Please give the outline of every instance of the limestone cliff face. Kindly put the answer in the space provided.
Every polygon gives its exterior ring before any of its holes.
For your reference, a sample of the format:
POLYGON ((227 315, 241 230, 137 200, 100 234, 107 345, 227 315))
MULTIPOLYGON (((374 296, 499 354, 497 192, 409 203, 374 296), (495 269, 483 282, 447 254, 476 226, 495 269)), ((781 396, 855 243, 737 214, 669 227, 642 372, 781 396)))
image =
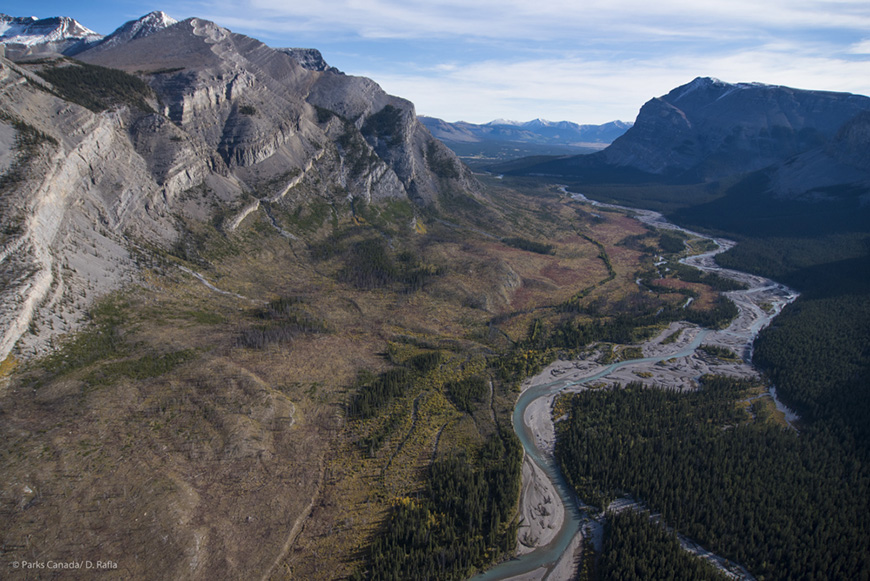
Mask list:
POLYGON ((412 103, 387 94, 371 79, 345 75, 330 67, 312 66, 310 51, 273 49, 253 39, 236 34, 207 21, 190 18, 144 38, 106 49, 88 51, 78 56, 84 61, 131 71, 150 71, 149 82, 159 96, 168 119, 218 153, 230 172, 235 172, 253 189, 290 169, 304 170, 313 160, 329 165, 335 180, 343 186, 357 184, 363 189, 352 194, 377 199, 396 196, 409 197, 422 204, 435 203, 446 179, 469 191, 476 187, 465 167, 418 122, 412 103))
POLYGON ((660 174, 674 167, 684 168, 691 167, 698 155, 693 126, 686 113, 659 97, 648 102, 642 107, 635 124, 631 129, 633 138, 624 140, 621 145, 616 145, 615 150, 605 150, 608 162, 618 165, 631 166, 650 173, 660 174))
POLYGON ((44 64, 26 65, 0 59, 0 158, 6 162, 6 174, 19 176, 3 183, 3 301, 0 361, 16 346, 27 353, 45 348, 53 336, 75 329, 86 306, 95 297, 130 280, 136 271, 131 254, 141 242, 169 247, 177 236, 177 215, 206 219, 215 203, 238 213, 226 223, 231 230, 263 204, 305 205, 314 197, 351 209, 354 198, 376 203, 391 199, 411 200, 415 205, 439 205, 443 191, 477 193, 477 185, 467 169, 418 122, 412 103, 389 95, 370 79, 347 76, 330 67, 312 66, 311 52, 277 50, 204 20, 190 19, 153 28, 147 35, 115 35, 116 42, 100 44, 75 56, 85 63, 123 70, 146 81, 153 92, 146 105, 116 104, 96 112, 57 96, 63 94, 38 75, 44 64), (20 145, 29 138, 39 142, 33 147, 20 145))
POLYGON ((86 305, 94 297, 128 280, 133 270, 125 233, 151 240, 169 240, 174 234, 173 221, 163 200, 163 188, 155 181, 144 158, 136 150, 127 132, 131 113, 126 108, 95 114, 36 87, 41 83, 7 60, 0 60, 0 97, 3 120, 17 132, 12 148, 16 160, 6 174, 2 188, 3 206, 2 298, 0 358, 5 358, 21 337, 24 349, 39 349, 56 335, 75 328, 86 305))

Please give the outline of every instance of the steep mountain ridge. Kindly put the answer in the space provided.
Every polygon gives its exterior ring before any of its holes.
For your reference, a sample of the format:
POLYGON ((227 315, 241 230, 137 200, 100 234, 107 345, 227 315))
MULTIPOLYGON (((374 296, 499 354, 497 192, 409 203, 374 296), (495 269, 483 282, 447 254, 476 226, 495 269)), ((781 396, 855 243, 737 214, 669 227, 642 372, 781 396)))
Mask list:
POLYGON ((713 78, 697 78, 691 82, 647 102, 642 108, 634 125, 604 150, 596 154, 543 163, 523 170, 528 173, 584 176, 588 178, 620 181, 620 173, 635 180, 695 182, 709 181, 762 169, 829 143, 846 123, 864 111, 870 110, 870 98, 854 94, 804 90, 758 83, 728 84, 713 78))
POLYGON ((621 139, 616 140, 603 156, 607 163, 619 166, 628 166, 654 174, 694 171, 705 177, 715 178, 735 172, 736 167, 745 172, 756 170, 831 140, 845 122, 870 106, 870 98, 856 95, 817 91, 806 91, 757 83, 727 84, 712 78, 698 78, 690 83, 644 105, 633 128, 621 139))
MULTIPOLYGON (((177 124, 200 137, 211 147, 218 150, 230 168, 250 168, 279 153, 301 168, 319 152, 323 142, 336 140, 349 128, 339 120, 348 120, 357 131, 363 129, 367 119, 388 105, 402 112, 390 140, 390 147, 378 151, 389 167, 379 167, 375 172, 386 181, 380 189, 381 178, 367 172, 363 175, 345 175, 341 181, 360 181, 365 184, 367 199, 412 194, 420 201, 431 204, 437 198, 437 188, 420 147, 434 147, 436 156, 449 155, 418 125, 412 103, 386 94, 372 80, 344 75, 334 71, 313 71, 301 66, 296 58, 251 39, 198 19, 189 19, 141 40, 134 40, 117 49, 89 51, 79 56, 83 61, 130 71, 152 71, 150 82, 164 104, 164 113, 177 124), (391 173, 400 179, 403 192, 397 190, 391 173), (340 119, 320 121, 333 112, 340 119), (414 153, 401 147, 411 147, 414 153)), ((255 179, 267 181, 273 178, 263 166, 255 179)), ((449 162, 457 176, 462 171, 459 162, 449 162)), ((378 146, 378 141, 373 139, 363 150, 378 146)))
MULTIPOLYGON (((318 199, 339 212, 353 212, 353 201, 376 202, 403 200, 422 206, 437 206, 445 188, 474 193, 478 188, 465 167, 418 123, 412 103, 385 94, 375 82, 327 70, 308 70, 295 57, 201 19, 191 19, 173 24, 158 12, 120 27, 110 38, 116 40, 76 54, 80 62, 60 60, 20 66, 2 59, 2 115, 6 131, 19 136, 6 148, 21 166, 40 170, 22 172, 22 183, 4 189, 4 224, 21 224, 4 239, 6 261, 4 329, 0 360, 17 344, 25 351, 45 349, 53 337, 76 328, 87 305, 95 297, 123 283, 134 273, 130 243, 136 241, 167 248, 180 236, 179 215, 206 219, 220 207, 228 229, 264 203, 303 207, 318 199), (136 87, 135 74, 147 82, 139 99, 100 108, 83 101, 92 111, 59 96, 103 89, 95 85, 117 81, 136 87), (41 137, 38 146, 22 153, 19 138, 27 130, 41 137), (113 74, 111 82, 94 65, 129 71, 129 82, 113 74)), ((412 229, 416 217, 404 226, 412 229)))

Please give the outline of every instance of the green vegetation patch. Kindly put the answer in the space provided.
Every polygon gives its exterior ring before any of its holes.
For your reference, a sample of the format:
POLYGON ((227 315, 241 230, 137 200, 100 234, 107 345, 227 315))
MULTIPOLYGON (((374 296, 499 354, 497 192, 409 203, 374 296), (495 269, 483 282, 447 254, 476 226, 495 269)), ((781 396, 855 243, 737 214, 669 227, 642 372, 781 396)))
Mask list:
POLYGON ((555 249, 553 245, 534 241, 519 237, 510 237, 502 239, 503 243, 509 246, 520 249, 544 255, 550 255, 555 253, 555 249))
POLYGON ((360 373, 357 380, 356 393, 348 407, 348 415, 357 418, 367 418, 373 416, 395 398, 401 396, 412 387, 414 378, 413 373, 408 368, 398 367, 387 371, 377 376, 365 371, 360 373))
POLYGON ((450 382, 446 385, 451 399, 460 410, 470 413, 474 410, 474 404, 483 401, 489 389, 486 378, 479 375, 474 375, 467 378, 457 381, 450 382))
POLYGON ((670 254, 682 253, 686 248, 685 242, 686 236, 681 232, 673 230, 662 230, 659 236, 659 245, 663 252, 670 254))
POLYGON ((323 320, 313 314, 304 305, 304 301, 298 297, 283 297, 270 302, 264 307, 256 311, 255 316, 260 322, 242 331, 235 342, 238 346, 257 349, 261 349, 275 343, 279 344, 290 343, 298 336, 304 334, 329 332, 330 328, 323 320))
POLYGON ((126 303, 116 297, 109 297, 98 302, 91 310, 89 314, 91 318, 90 324, 67 341, 59 349, 43 359, 40 366, 53 375, 60 376, 86 367, 99 361, 125 356, 130 352, 130 347, 124 339, 123 329, 129 324, 126 312, 126 303))
POLYGON ((128 359, 108 363, 99 367, 87 375, 85 379, 86 383, 93 387, 111 384, 120 378, 125 377, 136 380, 142 380, 160 376, 193 359, 196 355, 195 350, 181 350, 167 353, 150 353, 138 358, 128 359))
POLYGON ((662 340, 662 344, 670 344, 674 343, 678 340, 682 333, 683 329, 681 328, 673 332, 668 335, 662 340))
POLYGON ((141 346, 130 342, 125 336, 125 331, 131 326, 127 311, 128 305, 117 296, 104 299, 96 304, 90 313, 91 321, 87 327, 73 336, 57 350, 39 362, 38 369, 48 372, 51 377, 58 377, 85 370, 82 380, 90 387, 109 385, 123 377, 138 380, 148 379, 162 375, 195 358, 196 352, 190 349, 165 352, 149 352, 137 357, 135 353, 141 346))
POLYGON ((643 358, 643 352, 641 347, 626 347, 620 351, 619 356, 620 361, 634 360, 643 358))
POLYGON ((406 292, 414 292, 422 289, 432 278, 442 274, 441 268, 435 265, 422 262, 411 249, 395 252, 390 249, 382 237, 368 234, 364 237, 353 239, 345 244, 341 236, 333 236, 315 249, 315 254, 325 259, 331 255, 340 254, 344 265, 338 274, 338 279, 362 290, 389 288, 406 292))
POLYGON ((75 61, 68 61, 59 65, 46 67, 33 71, 53 85, 62 97, 89 109, 94 112, 101 112, 119 105, 128 105, 145 112, 154 113, 153 109, 146 101, 155 96, 150 86, 139 78, 119 70, 75 61))
POLYGON ((698 349, 707 353, 719 359, 729 361, 740 360, 739 356, 731 350, 727 348, 715 345, 701 345, 698 349))
POLYGON ((699 269, 674 261, 668 261, 667 266, 674 277, 685 282, 705 284, 715 290, 722 292, 738 290, 744 290, 748 288, 744 283, 728 278, 724 277, 712 272, 704 272, 699 269))

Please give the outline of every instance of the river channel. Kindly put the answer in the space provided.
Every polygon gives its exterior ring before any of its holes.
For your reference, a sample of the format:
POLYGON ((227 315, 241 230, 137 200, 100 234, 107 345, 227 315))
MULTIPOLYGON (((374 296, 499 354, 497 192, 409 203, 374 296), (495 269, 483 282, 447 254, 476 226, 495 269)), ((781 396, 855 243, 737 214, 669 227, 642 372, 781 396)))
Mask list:
MULTIPOLYGON (((582 536, 584 542, 601 541, 601 511, 593 513, 578 499, 565 481, 551 453, 555 436, 551 414, 553 400, 562 392, 583 390, 585 385, 598 381, 627 383, 638 379, 638 373, 655 374, 655 383, 671 389, 691 389, 698 377, 707 371, 739 376, 750 376, 756 373, 750 362, 754 338, 786 305, 797 297, 797 292, 769 279, 719 267, 715 264, 714 256, 732 247, 734 242, 722 239, 711 239, 718 245, 715 250, 683 259, 684 263, 746 283, 747 290, 725 292, 738 308, 738 315, 727 329, 721 330, 704 329, 684 323, 675 324, 642 346, 645 357, 601 366, 595 359, 556 362, 524 383, 512 416, 514 428, 524 447, 526 458, 542 470, 565 510, 559 530, 544 545, 498 565, 476 576, 475 580, 554 580, 570 578, 574 572, 574 554, 582 536), (695 352, 702 343, 720 345, 742 355, 743 360, 723 369, 710 369, 695 352), (665 344, 662 338, 678 330, 680 340, 665 344)), ((679 230, 697 238, 709 238, 669 223, 657 212, 594 202, 579 194, 570 194, 578 203, 628 212, 640 221, 653 227, 679 230)), ((703 550, 688 539, 683 539, 684 548, 703 556, 734 578, 752 579, 745 570, 703 550)), ((775 389, 771 388, 771 395, 790 423, 797 417, 776 399, 775 389)), ((524 471, 524 488, 529 485, 524 471)))

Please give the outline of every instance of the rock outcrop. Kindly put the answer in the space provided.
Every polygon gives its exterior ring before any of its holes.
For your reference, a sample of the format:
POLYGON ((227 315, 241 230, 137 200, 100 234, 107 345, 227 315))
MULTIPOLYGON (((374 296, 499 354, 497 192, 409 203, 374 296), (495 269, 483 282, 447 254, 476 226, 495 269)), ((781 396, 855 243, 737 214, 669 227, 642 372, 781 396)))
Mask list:
POLYGON ((866 111, 847 122, 830 142, 794 157, 772 168, 770 181, 771 193, 778 198, 823 201, 854 195, 859 196, 861 205, 870 205, 870 157, 867 153, 870 149, 870 111, 866 111))

